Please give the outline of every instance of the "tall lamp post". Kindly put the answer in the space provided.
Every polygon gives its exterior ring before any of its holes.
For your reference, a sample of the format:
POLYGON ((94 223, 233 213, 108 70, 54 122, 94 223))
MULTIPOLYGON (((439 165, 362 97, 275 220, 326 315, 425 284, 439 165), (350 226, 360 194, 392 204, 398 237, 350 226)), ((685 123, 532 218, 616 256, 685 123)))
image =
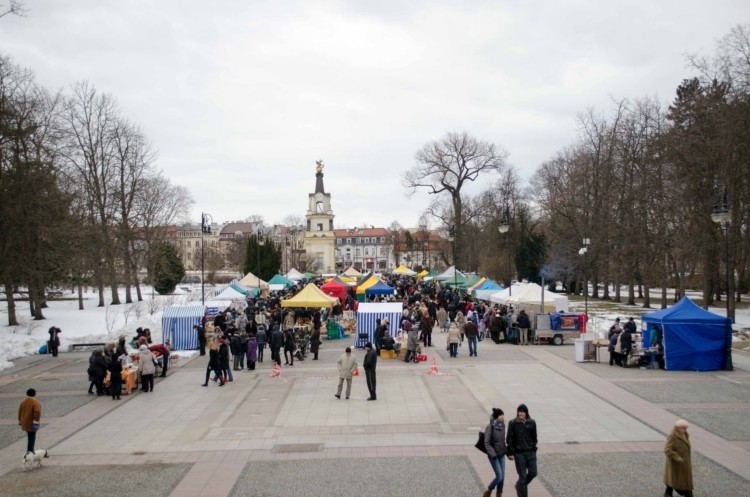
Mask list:
MULTIPOLYGON (((455 247, 455 242, 453 245, 453 256, 454 278, 454 291, 457 287, 457 270, 456 266, 455 247)), ((448 239, 451 243, 455 241, 455 225, 450 225, 448 232, 448 239)))
POLYGON ((260 286, 260 274, 259 276, 260 270, 260 240, 264 233, 262 227, 257 228, 256 243, 257 264, 256 269, 256 277, 258 280, 259 288, 260 286))
POLYGON ((205 303, 205 284, 204 280, 205 266, 205 247, 204 234, 211 234, 211 227, 213 220, 209 214, 205 213, 201 213, 201 282, 202 304, 203 306, 205 303))
POLYGON ((585 301, 585 313, 588 318, 588 292, 587 259, 588 246, 590 245, 590 238, 583 238, 582 242, 583 246, 579 251, 579 255, 584 255, 584 276, 583 289, 585 301))
POLYGON ((711 215, 712 221, 720 225, 725 232, 725 258, 726 280, 726 316, 731 326, 727 331, 725 371, 733 371, 732 354, 732 336, 731 325, 734 321, 734 316, 731 301, 733 299, 732 280, 732 269, 730 268, 729 247, 729 230, 731 223, 731 210, 729 210, 727 189, 725 187, 723 193, 721 200, 715 206, 711 215))
MULTIPOLYGON (((506 206, 501 222, 497 230, 502 234, 509 233, 510 225, 510 221, 509 208, 506 206)), ((508 235, 508 287, 509 291, 507 295, 512 296, 511 264, 511 252, 510 235, 508 235)))

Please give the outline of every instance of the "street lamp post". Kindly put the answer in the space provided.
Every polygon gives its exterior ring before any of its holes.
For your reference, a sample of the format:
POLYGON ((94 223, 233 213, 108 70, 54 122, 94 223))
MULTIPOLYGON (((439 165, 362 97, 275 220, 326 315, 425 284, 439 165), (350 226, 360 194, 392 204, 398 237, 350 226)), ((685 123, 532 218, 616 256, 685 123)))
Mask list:
POLYGON ((585 313, 588 318, 588 290, 587 267, 587 259, 588 247, 590 244, 590 238, 583 238, 582 242, 583 246, 579 251, 579 255, 584 255, 584 276, 583 289, 585 301, 585 313))
POLYGON ((206 213, 201 213, 201 282, 202 304, 203 306, 205 303, 205 284, 204 280, 205 266, 205 249, 204 234, 211 234, 211 227, 213 220, 211 216, 206 213))
MULTIPOLYGON (((510 221, 509 208, 506 206, 501 222, 498 229, 501 234, 509 233, 510 221)), ((510 235, 508 235, 508 281, 509 296, 513 295, 512 294, 512 289, 511 266, 511 252, 510 235)))
POLYGON ((260 283, 260 241, 263 234, 263 229, 264 228, 260 227, 257 229, 256 242, 257 265, 256 268, 256 277, 258 280, 258 285, 260 286, 259 281, 260 283))
POLYGON ((732 354, 732 338, 731 325, 734 321, 734 316, 731 301, 733 299, 732 280, 732 269, 730 268, 729 247, 729 230, 731 223, 731 211, 728 204, 728 196, 726 188, 724 189, 721 201, 716 204, 711 215, 712 221, 720 225, 723 229, 725 233, 725 258, 726 280, 726 316, 730 323, 730 327, 726 341, 726 355, 725 370, 729 371, 733 371, 732 354))

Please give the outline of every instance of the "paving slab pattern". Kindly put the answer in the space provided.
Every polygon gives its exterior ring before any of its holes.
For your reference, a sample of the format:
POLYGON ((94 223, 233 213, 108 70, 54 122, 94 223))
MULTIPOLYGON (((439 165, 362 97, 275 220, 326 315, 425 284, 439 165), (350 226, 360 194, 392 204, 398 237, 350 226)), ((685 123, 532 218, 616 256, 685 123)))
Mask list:
POLYGON ((4 448, 13 443, 23 438, 26 438, 26 435, 17 424, 9 424, 7 425, 0 425, 0 449, 4 448))
POLYGON ((35 497, 44 496, 67 497, 97 497, 101 496, 114 497, 167 497, 178 483, 190 469, 191 464, 162 464, 156 463, 141 465, 53 466, 45 460, 46 466, 40 469, 25 472, 20 469, 20 457, 18 468, 0 477, 0 497, 35 497))
MULTIPOLYGON (((631 497, 660 496, 664 494, 665 487, 662 480, 665 455, 660 452, 626 452, 622 453, 598 453, 593 461, 589 454, 571 454, 539 455, 538 462, 540 478, 546 486, 554 489, 555 497, 599 497, 606 496, 631 497)), ((693 451, 692 458, 695 495, 708 496, 725 496, 740 497, 748 495, 749 482, 693 451)))
POLYGON ((659 382, 617 382, 618 386, 652 403, 710 403, 733 402, 750 402, 750 384, 737 384, 719 380, 720 381, 695 381, 659 382))
POLYGON ((734 441, 750 441, 750 410, 746 409, 696 408, 673 408, 668 410, 678 417, 682 418, 711 432, 727 440, 734 441))
POLYGON ((346 497, 354 495, 371 495, 381 497, 395 497, 399 496, 420 497, 448 496, 455 497, 474 497, 483 491, 482 483, 467 457, 395 457, 390 458, 301 460, 295 461, 251 462, 244 468, 229 496, 238 497, 255 495, 267 497, 285 497, 302 493, 307 497, 346 497), (429 479, 422 476, 429 474, 429 479))
MULTIPOLYGON (((83 395, 51 396, 46 396, 42 394, 36 395, 42 406, 42 423, 44 424, 47 418, 64 416, 74 410, 96 399, 96 395, 88 395, 84 393, 83 395)), ((25 394, 17 397, 3 397, 0 401, 0 418, 5 419, 13 419, 17 421, 18 417, 18 408, 21 401, 25 398, 25 394)))

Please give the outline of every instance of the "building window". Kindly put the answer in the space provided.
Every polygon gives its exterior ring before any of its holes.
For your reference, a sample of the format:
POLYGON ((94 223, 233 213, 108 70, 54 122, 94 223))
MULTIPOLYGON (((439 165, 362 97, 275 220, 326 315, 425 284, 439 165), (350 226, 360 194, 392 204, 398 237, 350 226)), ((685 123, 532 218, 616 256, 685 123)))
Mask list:
POLYGON ((191 241, 187 241, 187 247, 190 248, 191 246, 191 241))
POLYGON ((369 250, 370 249, 366 248, 364 250, 364 255, 367 256, 369 255, 369 250))
POLYGON ((385 237, 380 237, 380 243, 385 243, 385 237))
POLYGON ((190 260, 191 260, 191 255, 193 254, 189 253, 187 255, 187 259, 190 260))
POLYGON ((316 231, 323 231, 323 225, 322 223, 318 223, 317 226, 318 230, 316 231))
POLYGON ((356 256, 359 257, 361 256, 361 249, 357 248, 356 251, 356 256))

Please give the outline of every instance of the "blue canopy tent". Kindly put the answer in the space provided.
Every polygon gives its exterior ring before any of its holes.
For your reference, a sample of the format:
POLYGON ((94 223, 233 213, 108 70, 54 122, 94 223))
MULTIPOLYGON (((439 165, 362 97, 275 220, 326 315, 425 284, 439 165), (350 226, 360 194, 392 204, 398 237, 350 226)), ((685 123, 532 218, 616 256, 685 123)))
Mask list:
POLYGON ((194 324, 200 324, 205 313, 206 307, 202 305, 187 305, 185 306, 171 306, 164 310, 162 317, 162 340, 165 342, 168 338, 172 345, 173 350, 194 350, 198 348, 198 339, 197 334, 193 328, 194 324))
POLYGON ((365 289, 365 295, 369 296, 372 295, 395 295, 395 289, 386 284, 380 281, 375 284, 365 289))
POLYGON ((705 371, 722 370, 726 367, 727 348, 731 347, 732 333, 731 323, 729 319, 702 309, 685 296, 673 306, 653 313, 642 315, 643 326, 644 348, 649 346, 651 324, 662 329, 666 370, 684 370, 705 371))

